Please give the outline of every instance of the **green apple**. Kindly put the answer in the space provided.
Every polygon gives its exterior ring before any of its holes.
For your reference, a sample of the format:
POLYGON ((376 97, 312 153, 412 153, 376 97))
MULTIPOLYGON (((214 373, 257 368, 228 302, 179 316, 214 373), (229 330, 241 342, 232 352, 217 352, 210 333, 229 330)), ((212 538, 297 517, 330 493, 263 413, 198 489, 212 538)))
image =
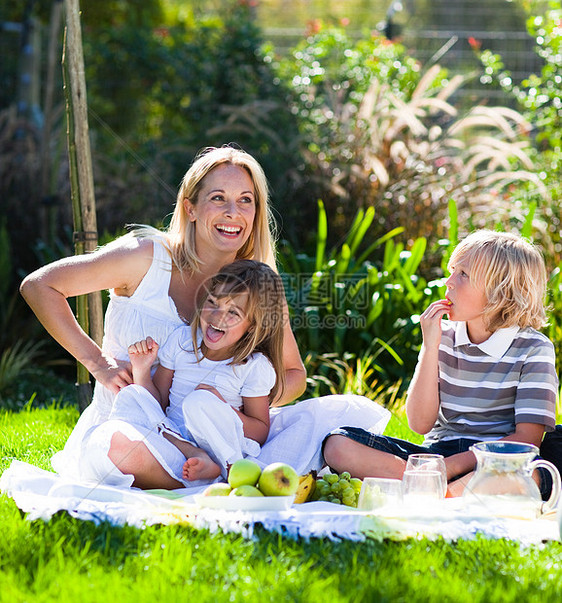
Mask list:
POLYGON ((290 465, 278 462, 271 464, 264 468, 259 479, 258 486, 262 493, 267 496, 290 496, 295 494, 298 488, 299 482, 299 477, 296 471, 290 465))
POLYGON ((264 497, 263 493, 254 486, 246 484, 233 489, 228 496, 254 497, 264 497))
POLYGON ((202 496, 228 496, 233 488, 229 484, 225 483, 215 483, 210 485, 203 491, 202 496))
POLYGON ((236 488, 242 485, 248 485, 255 486, 261 474, 261 467, 256 463, 248 459, 239 459, 231 465, 228 475, 228 481, 232 488, 236 488))

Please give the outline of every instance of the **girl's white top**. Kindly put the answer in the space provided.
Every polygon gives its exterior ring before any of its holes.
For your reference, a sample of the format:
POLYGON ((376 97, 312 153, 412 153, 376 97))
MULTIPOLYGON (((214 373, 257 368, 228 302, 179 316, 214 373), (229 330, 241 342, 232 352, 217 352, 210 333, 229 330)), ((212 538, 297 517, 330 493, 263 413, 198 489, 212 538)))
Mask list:
POLYGON ((226 402, 236 409, 242 408, 242 398, 267 396, 275 384, 276 377, 274 369, 267 357, 260 353, 251 354, 242 364, 232 366, 231 359, 219 361, 209 360, 200 353, 198 360, 193 349, 191 329, 185 325, 175 330, 159 350, 159 359, 163 367, 175 371, 169 397, 169 406, 166 414, 179 425, 183 422, 182 406, 185 396, 192 392, 199 384, 205 384, 216 388, 226 402))

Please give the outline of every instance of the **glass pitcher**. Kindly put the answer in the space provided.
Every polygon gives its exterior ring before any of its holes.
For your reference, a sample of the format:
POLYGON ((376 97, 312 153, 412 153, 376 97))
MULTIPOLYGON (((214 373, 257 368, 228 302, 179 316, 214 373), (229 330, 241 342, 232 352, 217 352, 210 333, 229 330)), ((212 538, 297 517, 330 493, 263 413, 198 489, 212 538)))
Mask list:
POLYGON ((520 516, 535 516, 554 509, 560 496, 561 486, 560 474, 553 464, 541 459, 533 460, 539 453, 538 448, 531 444, 509 441, 494 441, 492 442, 480 442, 471 446, 470 450, 475 454, 477 462, 475 473, 464 490, 463 497, 470 503, 487 507, 492 513, 520 516), (551 472, 553 484, 550 498, 543 504, 538 486, 532 477, 533 471, 541 466, 551 472))

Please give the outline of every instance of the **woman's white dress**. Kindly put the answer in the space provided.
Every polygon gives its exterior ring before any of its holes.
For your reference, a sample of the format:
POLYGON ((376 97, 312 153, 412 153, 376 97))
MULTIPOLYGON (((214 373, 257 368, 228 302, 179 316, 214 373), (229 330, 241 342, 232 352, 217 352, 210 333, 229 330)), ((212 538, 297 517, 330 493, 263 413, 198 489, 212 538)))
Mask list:
MULTIPOLYGON (((81 415, 63 450, 52 456, 51 464, 60 475, 69 479, 94 481, 111 485, 130 486, 133 480, 132 476, 122 474, 107 457, 110 438, 117 430, 130 439, 144 442, 167 472, 181 482, 181 471, 185 458, 178 449, 159 433, 158 426, 162 421, 163 414, 159 404, 144 388, 130 386, 118 393, 123 402, 119 409, 127 408, 124 414, 118 409, 112 414, 115 396, 105 387, 96 382, 92 403, 81 415)), ((300 473, 322 467, 321 444, 327 433, 343 425, 360 427, 382 434, 390 415, 386 409, 362 396, 350 395, 334 395, 302 401, 292 406, 271 409, 270 433, 266 442, 253 458, 262 466, 277 461, 289 463, 300 473)), ((159 343, 163 343, 177 327, 184 324, 169 294, 172 265, 171 257, 161 241, 155 240, 153 244, 153 261, 145 276, 131 297, 117 296, 112 290, 105 318, 103 351, 117 359, 128 360, 127 346, 150 335, 159 343)), ((217 407, 216 421, 220 421, 219 414, 228 407, 221 402, 222 409, 217 407)), ((193 482, 184 483, 188 485, 201 485, 193 482)))
MULTIPOLYGON (((112 290, 105 317, 102 350, 109 355, 120 360, 128 360, 128 346, 143 339, 149 335, 159 342, 165 341, 171 332, 184 323, 180 317, 173 301, 169 296, 172 267, 171 257, 162 242, 155 240, 153 244, 153 258, 150 268, 131 297, 118 296, 112 290)), ((85 435, 92 427, 104 423, 108 418, 112 409, 114 396, 108 389, 96 382, 92 402, 81 415, 63 450, 55 454, 51 460, 52 466, 60 474, 71 479, 80 479, 79 457, 85 435)))

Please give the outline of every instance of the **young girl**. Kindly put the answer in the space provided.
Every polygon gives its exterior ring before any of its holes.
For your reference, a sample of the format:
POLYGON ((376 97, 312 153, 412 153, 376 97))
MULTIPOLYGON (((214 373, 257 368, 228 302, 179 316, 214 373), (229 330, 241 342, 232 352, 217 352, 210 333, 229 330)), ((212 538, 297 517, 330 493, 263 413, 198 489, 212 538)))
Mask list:
MULTIPOLYGON (((420 318, 423 340, 418 362, 408 393, 406 407, 409 425, 414 431, 426 435, 423 446, 384 436, 376 436, 364 430, 344 427, 333 431, 325 441, 324 456, 327 463, 338 471, 348 470, 355 476, 401 477, 409 454, 424 452, 438 453, 445 456, 448 479, 453 480, 474 470, 475 458, 469 447, 476 442, 486 440, 513 440, 540 446, 544 432, 554 428, 557 379, 553 344, 538 330, 546 323, 544 303, 547 282, 544 261, 539 251, 519 236, 484 230, 471 234, 455 248, 449 262, 450 277, 446 281, 447 293, 444 299, 430 304, 420 318), (446 314, 450 321, 441 321, 446 314)), ((458 482, 452 493, 462 492, 462 482, 458 482)))
MULTIPOLYGON (((256 457, 269 432, 269 404, 284 387, 282 367, 284 292, 280 276, 265 264, 251 260, 238 260, 226 266, 211 279, 191 326, 182 326, 175 330, 161 347, 149 337, 130 346, 129 351, 135 384, 124 389, 116 397, 109 424, 113 426, 112 444, 107 456, 122 474, 131 474, 130 454, 121 455, 118 444, 119 436, 131 434, 121 424, 133 425, 140 429, 143 440, 170 476, 170 487, 181 487, 186 482, 226 477, 228 465, 248 454, 256 457), (182 466, 178 467, 177 454, 167 458, 169 442, 181 452, 182 466), (158 357, 160 362, 152 378, 151 369, 158 357)), ((108 480, 99 474, 89 478, 108 480)), ((91 448, 91 437, 86 445, 91 448)))

